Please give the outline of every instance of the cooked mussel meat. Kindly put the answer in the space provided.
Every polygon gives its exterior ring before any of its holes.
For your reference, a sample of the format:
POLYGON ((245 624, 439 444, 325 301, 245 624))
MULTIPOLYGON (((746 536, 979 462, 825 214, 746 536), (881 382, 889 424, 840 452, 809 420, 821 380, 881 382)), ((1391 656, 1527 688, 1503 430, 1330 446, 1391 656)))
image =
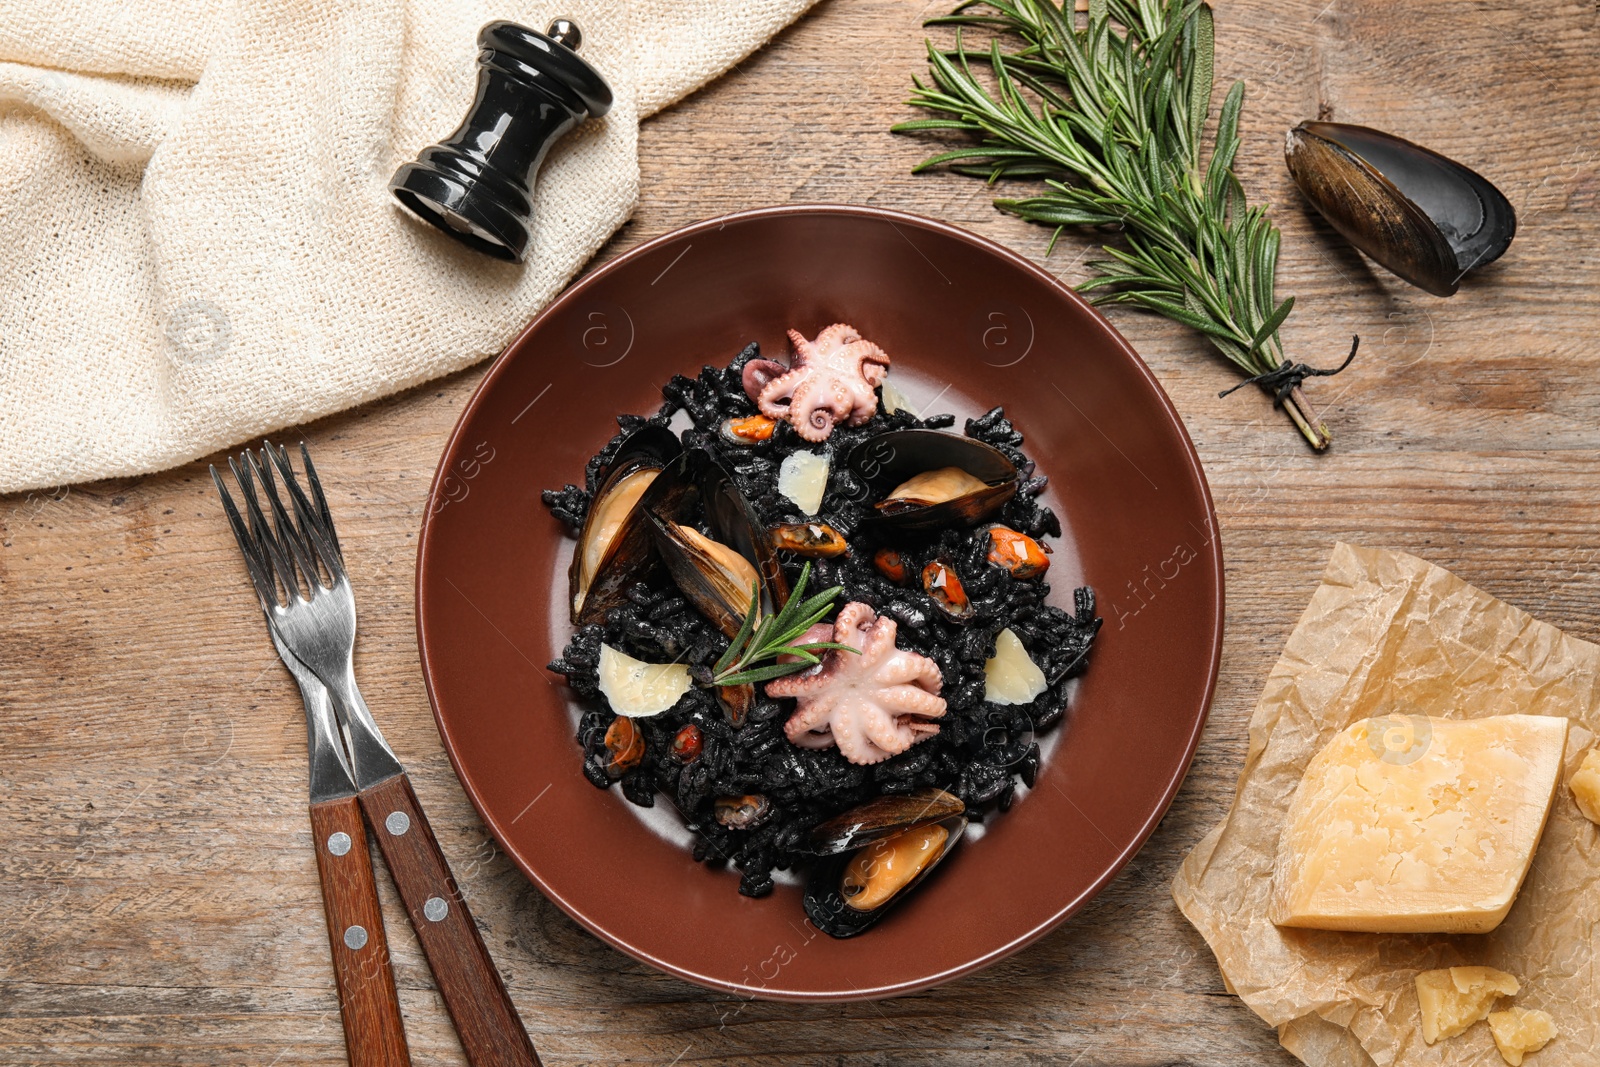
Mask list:
POLYGON ((764 415, 757 414, 752 416, 728 418, 720 425, 720 437, 729 443, 744 446, 751 446, 770 439, 776 427, 776 421, 764 415))
POLYGON ((881 796, 816 827, 811 833, 811 846, 824 857, 816 863, 804 894, 804 907, 812 922, 827 934, 841 938, 853 936, 868 928, 919 884, 950 851, 967 827, 961 800, 939 789, 925 789, 910 794, 881 796))
POLYGON ((958 623, 972 617, 974 607, 957 572, 953 563, 948 556, 942 555, 923 566, 921 577, 924 591, 943 614, 958 623))
POLYGON ((973 525, 993 515, 1018 491, 1019 471, 1001 451, 972 438, 933 430, 912 429, 887 432, 861 443, 850 453, 849 465, 875 495, 876 521, 908 530, 926 530, 973 525))
POLYGON ((876 570, 886 578, 897 584, 903 584, 907 576, 906 560, 898 550, 888 546, 882 546, 874 552, 873 563, 876 570))
POLYGON ((1032 538, 1006 526, 996 525, 989 529, 990 544, 986 557, 988 561, 1007 570, 1015 579, 1030 579, 1043 574, 1050 567, 1046 548, 1032 538))
POLYGON ((688 764, 699 758, 703 747, 703 735, 699 727, 693 723, 687 723, 676 731, 670 745, 671 754, 679 763, 688 764))
POLYGON ((569 600, 574 621, 580 625, 602 620, 607 612, 622 600, 628 587, 641 578, 655 560, 651 537, 640 504, 661 473, 682 452, 677 437, 663 425, 648 424, 624 439, 606 470, 601 474, 598 488, 586 515, 569 570, 569 600))
POLYGON ((778 524, 769 531, 773 547, 779 550, 789 551, 806 558, 832 558, 844 555, 848 550, 848 544, 844 536, 830 525, 818 522, 778 524))
POLYGON ((787 598, 787 586, 767 532, 726 471, 704 449, 690 449, 662 474, 664 488, 651 494, 644 509, 659 552, 677 586, 689 600, 729 638, 734 636, 748 611, 754 593, 763 615, 780 609, 787 598))
POLYGON ((718 702, 730 724, 735 727, 741 727, 747 720, 757 701, 756 689, 753 683, 718 686, 717 691, 718 702))
POLYGON ((645 755, 645 741, 643 733, 631 717, 617 716, 607 730, 603 740, 606 756, 605 768, 607 776, 613 779, 619 778, 639 765, 645 755))
POLYGON ((1515 212, 1507 198, 1487 179, 1451 159, 1396 136, 1357 125, 1305 121, 1289 132, 1286 145, 1287 166, 1302 193, 1339 233, 1367 255, 1403 279, 1437 296, 1453 295, 1464 273, 1498 259, 1512 241, 1516 228, 1515 212))
POLYGON ((840 891, 846 905, 855 910, 866 912, 879 910, 922 872, 932 858, 941 856, 950 833, 942 824, 932 823, 903 831, 870 844, 857 851, 846 865, 840 880, 840 891))
POLYGON ((713 803, 713 816, 719 824, 730 829, 752 829, 765 823, 777 811, 766 796, 754 795, 719 797, 713 803))

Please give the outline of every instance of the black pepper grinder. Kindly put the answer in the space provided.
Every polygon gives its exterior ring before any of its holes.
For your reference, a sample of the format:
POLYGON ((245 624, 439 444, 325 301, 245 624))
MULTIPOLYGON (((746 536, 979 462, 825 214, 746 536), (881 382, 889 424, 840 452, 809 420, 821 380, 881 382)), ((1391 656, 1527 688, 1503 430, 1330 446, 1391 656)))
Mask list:
POLYGON ((400 166, 388 186, 398 200, 415 215, 472 248, 503 260, 521 262, 528 247, 534 179, 550 144, 586 118, 606 114, 612 103, 612 91, 599 73, 575 53, 582 41, 578 25, 567 19, 555 19, 544 34, 509 21, 490 22, 479 31, 479 72, 475 99, 462 125, 448 138, 421 151, 416 161, 400 166))

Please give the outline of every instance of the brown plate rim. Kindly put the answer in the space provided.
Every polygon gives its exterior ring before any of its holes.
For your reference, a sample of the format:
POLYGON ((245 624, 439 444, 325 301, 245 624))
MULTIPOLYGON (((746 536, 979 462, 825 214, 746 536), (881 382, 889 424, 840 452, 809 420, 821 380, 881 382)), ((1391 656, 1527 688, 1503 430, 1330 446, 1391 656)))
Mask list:
POLYGON ((812 1002, 861 1001, 914 993, 963 977, 1023 949, 1074 915, 1109 885, 1143 847, 1171 807, 1188 774, 1208 718, 1219 674, 1225 623, 1226 593, 1222 548, 1212 493, 1193 441, 1164 388, 1132 346, 1098 309, 1029 259, 997 243, 949 223, 901 211, 860 205, 814 203, 776 205, 742 210, 706 219, 662 234, 626 252, 569 285, 512 340, 493 361, 462 410, 444 446, 424 506, 416 558, 415 613, 418 647, 426 692, 443 747, 461 787, 490 832, 519 870, 566 914, 607 944, 663 971, 699 985, 749 998, 812 1002), (1217 593, 1212 617, 1210 658, 1202 705, 1185 744, 1183 764, 1167 782, 1160 803, 1129 844, 1087 888, 1033 928, 989 952, 940 972, 868 990, 796 991, 747 986, 706 975, 643 951, 588 918, 579 906, 551 890, 508 840, 463 768, 435 693, 427 627, 425 580, 428 573, 432 509, 466 425, 515 352, 543 321, 580 297, 591 284, 669 244, 736 222, 779 216, 833 213, 940 233, 1025 270, 1089 313, 1148 384, 1181 444, 1185 466, 1199 488, 1212 529, 1216 532, 1203 552, 1217 593))

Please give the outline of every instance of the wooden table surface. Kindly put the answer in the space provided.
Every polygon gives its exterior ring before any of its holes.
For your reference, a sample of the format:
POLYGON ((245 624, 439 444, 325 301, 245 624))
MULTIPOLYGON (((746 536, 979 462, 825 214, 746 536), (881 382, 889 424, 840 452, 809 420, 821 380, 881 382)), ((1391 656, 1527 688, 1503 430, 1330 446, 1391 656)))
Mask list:
MULTIPOLYGON (((1285 234, 1279 290, 1299 297, 1284 336, 1292 357, 1328 365, 1361 334, 1362 356, 1343 376, 1311 384, 1336 436, 1331 452, 1314 456, 1257 391, 1216 398, 1236 377, 1191 333, 1135 311, 1111 315, 1172 394, 1207 468, 1220 520, 1229 588, 1221 681, 1194 767, 1172 810, 1136 861, 1079 916, 1019 955, 941 989, 883 1003, 813 1006, 741 1001, 671 979, 603 945, 554 908, 498 852, 455 781, 439 743, 419 673, 412 608, 414 548, 435 461, 482 368, 308 426, 363 598, 362 687, 412 774, 535 1042, 547 1063, 1291 1064, 1270 1030, 1222 988, 1212 956, 1174 908, 1168 887, 1179 859, 1226 811, 1246 747, 1244 723, 1336 540, 1411 550, 1578 636, 1600 638, 1600 578, 1593 503, 1598 499, 1600 151, 1595 145, 1597 5, 1588 3, 1388 3, 1383 0, 1226 0, 1217 6, 1218 77, 1249 80, 1239 172, 1252 197, 1268 199, 1285 234), (1446 302, 1407 287, 1340 244, 1299 202, 1282 165, 1282 133, 1297 120, 1319 116, 1379 126, 1448 152, 1494 179, 1518 207, 1521 231, 1510 253, 1446 302)), ((202 462, 172 472, 0 499, 0 1063, 339 1064, 344 1054, 304 804, 303 719, 297 695, 263 635, 202 462)), ((642 205, 596 262, 698 218, 766 203, 861 202, 927 214, 1001 241, 1074 282, 1089 244, 1069 236, 1046 258, 1048 232, 995 213, 980 182, 907 173, 927 146, 885 133, 922 63, 920 19, 942 9, 913 0, 829 0, 718 83, 644 126, 642 205)), ((406 922, 385 882, 386 920, 416 1063, 460 1063, 460 1052, 406 922)))

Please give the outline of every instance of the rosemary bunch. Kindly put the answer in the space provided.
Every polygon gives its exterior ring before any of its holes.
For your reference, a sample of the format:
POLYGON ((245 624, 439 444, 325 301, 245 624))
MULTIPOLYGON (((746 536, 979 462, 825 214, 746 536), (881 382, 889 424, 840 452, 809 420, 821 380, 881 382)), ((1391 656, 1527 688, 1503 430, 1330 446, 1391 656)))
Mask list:
POLYGON ((937 153, 915 169, 941 167, 993 181, 1003 178, 1042 178, 1047 190, 1035 196, 995 199, 998 209, 1057 228, 1050 248, 1065 227, 1117 226, 1123 239, 1090 264, 1096 275, 1079 287, 1099 303, 1135 304, 1196 329, 1255 382, 1273 392, 1313 449, 1328 447, 1329 431, 1300 388, 1305 376, 1333 373, 1286 361, 1278 332, 1295 301, 1276 299, 1274 280, 1280 235, 1262 206, 1250 206, 1233 171, 1245 85, 1235 81, 1221 109, 1208 162, 1202 165, 1203 132, 1212 107, 1213 25, 1210 7, 1198 0, 1090 0, 1086 27, 1079 29, 1070 1, 1060 7, 1048 0, 966 0, 951 15, 928 22, 959 27, 953 51, 928 45, 931 84, 917 79, 910 103, 941 116, 895 125, 894 132, 957 131, 978 135, 978 144, 937 153), (963 27, 981 27, 1022 42, 1006 52, 997 36, 985 51, 968 51, 960 34, 963 27), (986 63, 992 76, 980 81, 973 64, 986 63))

